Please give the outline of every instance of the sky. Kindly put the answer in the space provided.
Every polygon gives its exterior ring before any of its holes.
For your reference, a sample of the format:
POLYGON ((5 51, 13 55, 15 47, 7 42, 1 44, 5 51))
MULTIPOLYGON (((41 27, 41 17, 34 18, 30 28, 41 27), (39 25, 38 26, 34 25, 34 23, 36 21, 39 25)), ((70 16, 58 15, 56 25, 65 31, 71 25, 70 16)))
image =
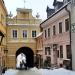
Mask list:
MULTIPOLYGON (((16 9, 19 8, 24 8, 25 5, 25 8, 30 9, 32 9, 33 12, 32 13, 34 17, 35 17, 38 12, 40 16, 40 19, 45 20, 47 16, 46 12, 47 4, 50 8, 54 8, 53 7, 52 5, 54 0, 25 0, 25 2, 24 4, 24 0, 4 0, 8 13, 10 13, 10 10, 12 14, 15 15, 16 15, 16 9)), ((58 0, 61 1, 63 0, 58 0)))

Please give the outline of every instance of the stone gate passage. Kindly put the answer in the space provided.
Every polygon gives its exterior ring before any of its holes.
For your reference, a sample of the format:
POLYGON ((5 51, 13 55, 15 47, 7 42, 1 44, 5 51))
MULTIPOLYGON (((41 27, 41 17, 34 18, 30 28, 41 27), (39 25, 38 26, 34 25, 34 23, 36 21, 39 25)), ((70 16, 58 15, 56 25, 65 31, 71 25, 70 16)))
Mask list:
POLYGON ((18 49, 16 53, 16 59, 18 55, 22 53, 26 56, 26 64, 28 68, 32 68, 34 65, 34 54, 31 48, 27 47, 22 47, 18 49))

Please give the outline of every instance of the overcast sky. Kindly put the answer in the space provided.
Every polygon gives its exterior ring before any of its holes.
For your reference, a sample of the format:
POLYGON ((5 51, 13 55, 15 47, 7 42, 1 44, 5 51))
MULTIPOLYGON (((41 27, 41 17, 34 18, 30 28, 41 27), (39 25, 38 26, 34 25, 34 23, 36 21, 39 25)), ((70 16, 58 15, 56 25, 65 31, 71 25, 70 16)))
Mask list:
MULTIPOLYGON (((54 0, 25 0, 26 1, 25 4, 24 3, 24 0, 3 0, 5 1, 6 8, 7 6, 8 13, 11 11, 13 15, 16 15, 16 8, 24 8, 24 5, 25 5, 25 8, 28 8, 33 10, 33 13, 32 13, 34 17, 38 12, 39 14, 41 19, 45 20, 46 18, 46 11, 47 5, 52 8, 54 7, 52 5, 54 0)), ((63 0, 59 0, 57 1, 61 1, 63 0)))

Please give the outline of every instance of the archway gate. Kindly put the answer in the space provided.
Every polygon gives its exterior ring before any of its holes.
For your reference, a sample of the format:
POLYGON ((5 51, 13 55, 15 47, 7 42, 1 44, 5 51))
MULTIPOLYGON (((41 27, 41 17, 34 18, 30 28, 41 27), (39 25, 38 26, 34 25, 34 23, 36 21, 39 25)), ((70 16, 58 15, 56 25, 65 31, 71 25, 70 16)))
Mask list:
POLYGON ((18 55, 22 53, 25 54, 26 58, 27 66, 31 68, 32 67, 34 66, 34 54, 31 48, 27 47, 23 47, 19 48, 16 52, 16 59, 18 55))

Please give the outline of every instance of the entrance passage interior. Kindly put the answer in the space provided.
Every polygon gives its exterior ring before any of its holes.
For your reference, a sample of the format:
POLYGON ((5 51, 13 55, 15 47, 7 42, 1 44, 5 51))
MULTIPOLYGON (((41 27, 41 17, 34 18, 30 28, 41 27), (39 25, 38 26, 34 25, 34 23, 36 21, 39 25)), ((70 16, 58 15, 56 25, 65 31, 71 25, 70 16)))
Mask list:
POLYGON ((31 48, 27 47, 22 47, 18 49, 16 53, 16 59, 17 57, 17 56, 23 53, 26 57, 26 63, 27 67, 32 68, 34 65, 34 54, 31 48))

